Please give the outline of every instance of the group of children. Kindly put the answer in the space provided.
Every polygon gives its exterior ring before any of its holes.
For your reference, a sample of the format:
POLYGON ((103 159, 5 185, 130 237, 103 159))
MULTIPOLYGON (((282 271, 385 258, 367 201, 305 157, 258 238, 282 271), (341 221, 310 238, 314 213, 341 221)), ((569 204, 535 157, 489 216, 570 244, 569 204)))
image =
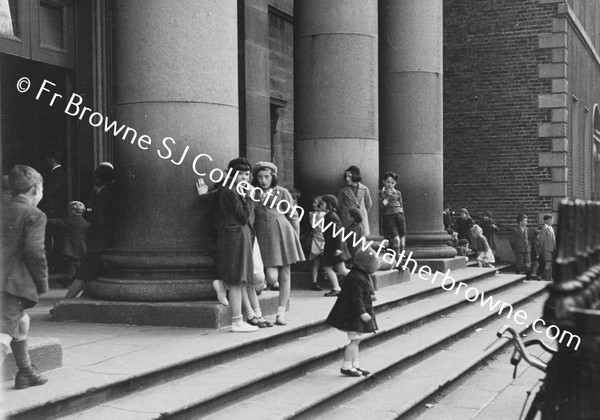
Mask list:
MULTIPOLYGON (((548 214, 543 217, 544 224, 541 228, 530 232, 527 227, 528 217, 524 214, 520 214, 516 217, 517 227, 512 231, 509 243, 515 257, 516 273, 523 273, 527 275, 527 279, 543 279, 548 281, 552 280, 552 267, 556 246, 556 241, 553 227, 554 217, 548 214)), ((497 225, 493 220, 489 211, 484 212, 479 224, 475 224, 466 209, 459 210, 459 216, 454 225, 452 225, 449 204, 444 204, 444 226, 451 238, 448 244, 456 249, 459 256, 464 256, 468 259, 472 255, 477 254, 478 267, 485 266, 492 267, 495 259, 497 225), (455 227, 456 231, 450 227, 455 227)))

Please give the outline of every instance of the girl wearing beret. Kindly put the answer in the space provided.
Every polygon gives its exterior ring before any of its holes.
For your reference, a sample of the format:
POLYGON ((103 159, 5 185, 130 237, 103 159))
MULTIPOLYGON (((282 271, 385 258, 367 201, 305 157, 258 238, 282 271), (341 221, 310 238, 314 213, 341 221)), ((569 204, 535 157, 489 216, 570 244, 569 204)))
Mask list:
POLYGON ((305 260, 299 237, 299 222, 297 213, 293 211, 294 201, 288 190, 278 185, 277 166, 269 162, 259 162, 253 168, 253 185, 260 188, 260 196, 253 197, 254 205, 254 225, 263 262, 265 267, 267 283, 273 285, 279 284, 279 300, 275 325, 286 325, 285 312, 289 298, 291 286, 290 264, 305 260))

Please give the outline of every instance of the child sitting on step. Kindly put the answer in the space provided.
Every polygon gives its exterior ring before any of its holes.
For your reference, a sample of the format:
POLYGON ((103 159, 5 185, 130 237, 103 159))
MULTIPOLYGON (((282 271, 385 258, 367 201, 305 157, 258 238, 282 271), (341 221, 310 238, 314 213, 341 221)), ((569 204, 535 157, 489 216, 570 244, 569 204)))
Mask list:
POLYGON ((375 293, 369 276, 378 270, 380 263, 372 248, 365 251, 359 249, 354 256, 354 264, 350 272, 346 277, 341 291, 333 307, 326 320, 327 324, 342 331, 346 331, 350 342, 345 348, 342 366, 340 371, 343 375, 357 377, 371 373, 360 368, 358 357, 359 351, 359 345, 363 333, 369 333, 374 332, 378 329, 374 314, 372 301, 375 293))

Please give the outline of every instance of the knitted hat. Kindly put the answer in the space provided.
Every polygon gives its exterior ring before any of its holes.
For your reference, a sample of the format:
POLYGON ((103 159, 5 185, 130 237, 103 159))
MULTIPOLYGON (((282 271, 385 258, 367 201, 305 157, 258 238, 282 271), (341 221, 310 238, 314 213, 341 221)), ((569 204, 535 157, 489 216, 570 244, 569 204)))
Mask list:
POLYGON ((354 256, 354 264, 363 270, 368 274, 373 274, 378 270, 380 266, 380 262, 377 257, 375 253, 371 248, 366 251, 359 249, 354 256))
POLYGON ((257 173, 262 169, 268 168, 269 169, 275 174, 277 174, 278 169, 276 165, 270 162, 257 162, 259 163, 255 164, 252 170, 252 174, 253 178, 257 178, 257 173))
POLYGON ((467 215, 468 217, 469 215, 468 210, 465 208, 463 208, 459 210, 459 213, 463 213, 467 215))
POLYGON ((114 169, 113 165, 107 162, 102 162, 98 166, 94 172, 94 176, 103 183, 108 185, 112 183, 114 179, 114 169))
POLYGON ((81 215, 85 212, 85 207, 83 203, 79 201, 71 201, 69 204, 69 209, 72 214, 77 215, 81 215))

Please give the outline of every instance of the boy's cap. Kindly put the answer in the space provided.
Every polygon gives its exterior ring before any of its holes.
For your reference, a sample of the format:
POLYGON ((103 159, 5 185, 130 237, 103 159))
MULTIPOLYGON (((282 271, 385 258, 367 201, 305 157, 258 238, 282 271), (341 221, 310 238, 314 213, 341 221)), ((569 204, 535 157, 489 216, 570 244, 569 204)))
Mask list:
POLYGON ((456 232, 452 229, 447 229, 447 230, 446 232, 450 235, 452 235, 456 232))
POLYGON ((469 243, 467 239, 461 239, 458 241, 458 245, 461 246, 465 246, 469 244, 467 243, 469 243))
POLYGON ((71 201, 69 204, 69 208, 72 213, 80 215, 84 213, 85 211, 85 206, 82 202, 78 201, 71 201))
POLYGON ((492 216, 492 212, 490 211, 485 211, 484 213, 483 211, 483 216, 486 216, 491 218, 492 216))
POLYGON ((463 213, 467 215, 469 215, 468 210, 465 208, 463 208, 459 210, 459 213, 463 213))
POLYGON ((380 262, 377 257, 375 253, 371 248, 366 251, 359 249, 356 253, 354 257, 354 264, 363 270, 368 274, 373 274, 378 270, 380 266, 380 262))

